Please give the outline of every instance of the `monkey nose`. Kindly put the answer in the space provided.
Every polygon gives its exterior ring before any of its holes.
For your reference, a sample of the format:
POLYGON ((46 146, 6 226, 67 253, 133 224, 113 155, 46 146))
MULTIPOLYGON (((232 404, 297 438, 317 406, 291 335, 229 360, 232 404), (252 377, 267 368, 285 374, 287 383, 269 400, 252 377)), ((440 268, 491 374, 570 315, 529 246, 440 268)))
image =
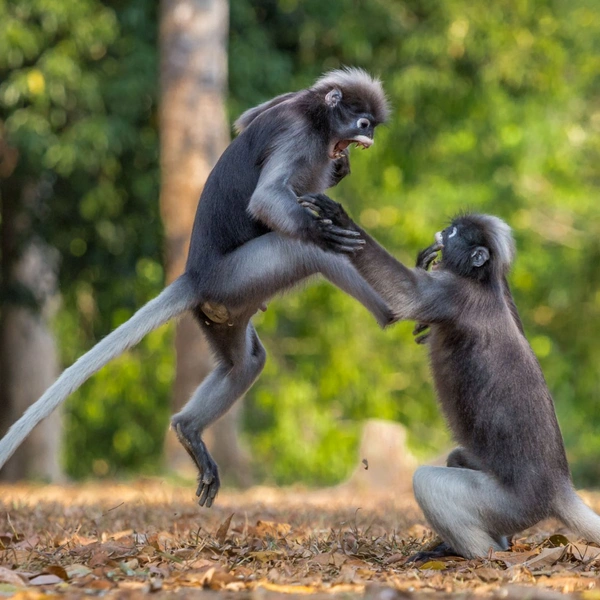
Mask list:
POLYGON ((437 244, 443 245, 443 239, 442 232, 436 232, 435 235, 435 240, 437 244))

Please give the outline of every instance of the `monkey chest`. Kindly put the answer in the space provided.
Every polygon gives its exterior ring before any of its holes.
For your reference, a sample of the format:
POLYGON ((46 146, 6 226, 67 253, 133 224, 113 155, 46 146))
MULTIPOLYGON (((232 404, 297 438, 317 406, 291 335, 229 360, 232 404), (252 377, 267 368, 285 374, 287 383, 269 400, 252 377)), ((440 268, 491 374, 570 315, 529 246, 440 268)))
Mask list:
POLYGON ((333 176, 333 161, 327 158, 317 163, 309 162, 305 162, 295 173, 291 180, 291 186, 297 196, 300 196, 313 193, 319 193, 324 191, 329 187, 329 183, 333 176))

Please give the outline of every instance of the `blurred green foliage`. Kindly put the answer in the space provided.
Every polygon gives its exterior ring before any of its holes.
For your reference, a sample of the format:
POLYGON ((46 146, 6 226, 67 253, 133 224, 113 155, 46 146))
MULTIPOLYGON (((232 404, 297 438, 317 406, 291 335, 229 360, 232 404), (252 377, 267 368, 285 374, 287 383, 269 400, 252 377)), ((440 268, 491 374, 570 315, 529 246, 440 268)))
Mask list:
MULTIPOLYGON (((28 209, 37 224, 37 232, 59 249, 62 260, 60 272, 64 307, 57 320, 57 331, 64 364, 69 365, 104 334, 125 320, 162 288, 161 243, 162 230, 158 208, 158 147, 156 113, 157 71, 157 12, 155 3, 138 0, 103 2, 96 0, 59 1, 53 0, 0 0, 0 137, 19 150, 19 159, 6 190, 37 185, 37 202, 28 209)), ((166 420, 173 359, 163 331, 145 340, 135 352, 110 365, 69 400, 65 434, 66 462, 69 473, 77 477, 118 468, 139 469, 160 455, 166 420)))
MULTIPOLYGON (((417 252, 457 210, 472 209, 498 214, 514 227, 519 253, 510 281, 529 336, 552 389, 577 483, 600 483, 600 380, 594 365, 600 361, 600 269, 600 210, 597 198, 600 169, 600 18, 595 0, 504 0, 492 4, 457 0, 339 0, 333 4, 314 0, 236 0, 231 3, 230 66, 230 116, 279 93, 309 85, 322 71, 345 64, 361 66, 381 76, 393 106, 393 117, 369 152, 352 154, 353 174, 331 194, 400 259, 411 265, 417 252)), ((66 364, 162 288, 157 179, 157 17, 155 4, 144 0, 56 2, 45 0, 0 1, 0 118, 11 142, 21 150, 20 178, 47 181, 50 208, 42 221, 44 234, 63 254, 62 287, 65 298, 57 329, 66 364)), ((275 300, 255 324, 270 354, 265 372, 246 399, 245 435, 262 478, 278 482, 330 483, 342 479, 354 465, 361 420, 368 417, 392 418, 409 426, 411 446, 423 456, 440 451, 450 442, 435 404, 424 348, 413 344, 409 322, 382 333, 363 308, 323 282, 275 300)), ((167 421, 169 386, 173 370, 168 330, 159 330, 134 351, 102 371, 71 400, 67 422, 66 453, 69 470, 74 475, 156 467, 167 421)))

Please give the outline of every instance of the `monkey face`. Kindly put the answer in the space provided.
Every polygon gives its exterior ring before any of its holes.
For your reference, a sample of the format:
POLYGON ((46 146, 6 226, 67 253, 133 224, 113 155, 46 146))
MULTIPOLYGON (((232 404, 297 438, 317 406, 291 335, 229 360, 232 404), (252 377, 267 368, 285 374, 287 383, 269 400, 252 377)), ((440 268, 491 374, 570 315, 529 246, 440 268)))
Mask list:
POLYGON ((352 144, 366 148, 372 146, 375 126, 387 120, 390 110, 381 82, 361 69, 351 68, 344 68, 327 73, 318 80, 310 90, 312 97, 317 99, 317 104, 321 104, 316 114, 320 124, 319 129, 327 132, 328 155, 331 160, 339 159, 343 152, 352 144))
POLYGON ((331 132, 328 153, 329 157, 334 160, 339 159, 347 148, 352 144, 367 149, 373 144, 374 130, 378 122, 367 102, 354 94, 343 94, 340 89, 334 88, 325 95, 325 104, 329 107, 330 127, 331 132))
POLYGON ((435 234, 436 245, 442 250, 441 267, 449 270, 458 275, 479 280, 487 279, 491 272, 489 242, 486 238, 487 231, 483 224, 477 222, 476 216, 466 216, 455 220, 450 226, 435 234))
POLYGON ((373 143, 374 131, 376 123, 372 115, 366 112, 357 112, 348 107, 338 106, 338 114, 333 117, 334 125, 328 153, 331 159, 336 159, 340 158, 345 150, 352 144, 365 149, 369 148, 373 143))

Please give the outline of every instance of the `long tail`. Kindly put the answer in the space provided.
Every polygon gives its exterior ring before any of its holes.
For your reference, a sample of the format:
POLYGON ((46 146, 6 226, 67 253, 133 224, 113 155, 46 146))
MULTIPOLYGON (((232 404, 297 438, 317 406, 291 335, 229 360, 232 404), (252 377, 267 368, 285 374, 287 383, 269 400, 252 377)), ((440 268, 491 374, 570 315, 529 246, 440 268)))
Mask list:
POLYGON ((112 332, 62 373, 53 385, 32 405, 25 412, 0 441, 0 469, 3 466, 38 423, 49 415, 72 393, 77 389, 91 376, 113 359, 141 341, 144 336, 168 321, 193 307, 198 302, 192 284, 186 275, 182 275, 138 311, 126 322, 112 332))
POLYGON ((587 541, 600 544, 600 516, 587 506, 571 486, 562 494, 555 507, 556 515, 567 527, 587 541))

